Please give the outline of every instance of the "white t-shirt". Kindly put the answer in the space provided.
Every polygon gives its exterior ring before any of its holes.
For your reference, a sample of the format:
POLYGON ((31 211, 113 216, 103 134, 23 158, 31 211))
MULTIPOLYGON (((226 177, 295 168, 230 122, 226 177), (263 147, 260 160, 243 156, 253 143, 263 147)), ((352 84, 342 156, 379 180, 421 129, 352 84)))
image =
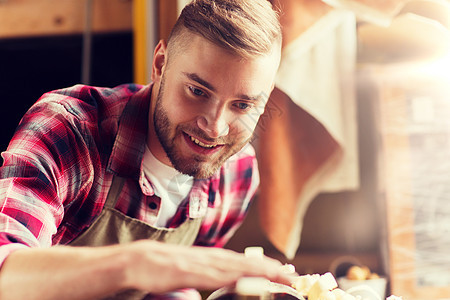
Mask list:
POLYGON ((166 165, 161 162, 152 154, 150 150, 146 147, 143 160, 143 172, 149 182, 151 182, 153 188, 156 195, 161 198, 161 203, 160 208, 155 225, 157 227, 166 227, 168 220, 174 216, 180 203, 187 197, 193 185, 193 177, 181 173, 172 167, 166 165))

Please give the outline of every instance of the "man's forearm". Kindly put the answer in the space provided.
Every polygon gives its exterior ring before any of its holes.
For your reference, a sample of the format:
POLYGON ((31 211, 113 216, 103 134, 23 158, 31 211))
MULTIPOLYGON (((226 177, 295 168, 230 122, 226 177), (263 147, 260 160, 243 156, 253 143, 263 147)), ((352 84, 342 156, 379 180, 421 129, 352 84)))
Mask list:
POLYGON ((29 249, 19 250, 9 255, 0 271, 0 300, 39 299, 98 299, 126 289, 135 289, 155 293, 164 293, 183 288, 192 288, 202 290, 213 290, 233 283, 243 276, 265 277, 270 280, 290 285, 293 279, 292 274, 285 273, 280 262, 269 258, 246 258, 244 254, 219 248, 189 247, 162 243, 149 240, 141 240, 129 244, 92 248, 84 248, 59 246, 45 249, 29 249))
POLYGON ((126 256, 118 247, 82 248, 58 246, 44 249, 25 249, 16 251, 9 255, 0 270, 0 299, 4 300, 37 299, 97 299, 113 293, 123 288, 125 272, 126 256))

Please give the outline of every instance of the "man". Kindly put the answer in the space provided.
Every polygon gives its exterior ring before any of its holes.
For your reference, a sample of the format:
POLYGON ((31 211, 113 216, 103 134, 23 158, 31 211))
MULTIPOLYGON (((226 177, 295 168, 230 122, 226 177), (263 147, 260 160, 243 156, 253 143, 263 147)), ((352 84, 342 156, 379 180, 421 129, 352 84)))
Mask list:
POLYGON ((113 89, 78 86, 45 94, 24 116, 7 150, 2 154, 5 163, 0 170, 0 299, 96 299, 115 296, 124 299, 155 298, 164 298, 161 294, 182 288, 215 289, 234 282, 242 276, 263 276, 276 282, 289 283, 289 276, 283 273, 278 262, 271 259, 255 260, 234 252, 217 248, 223 246, 241 222, 258 183, 258 173, 253 150, 248 143, 273 87, 275 74, 280 60, 281 35, 277 19, 267 0, 196 0, 184 9, 167 43, 161 41, 155 48, 152 71, 152 84, 147 86, 123 85, 113 89))

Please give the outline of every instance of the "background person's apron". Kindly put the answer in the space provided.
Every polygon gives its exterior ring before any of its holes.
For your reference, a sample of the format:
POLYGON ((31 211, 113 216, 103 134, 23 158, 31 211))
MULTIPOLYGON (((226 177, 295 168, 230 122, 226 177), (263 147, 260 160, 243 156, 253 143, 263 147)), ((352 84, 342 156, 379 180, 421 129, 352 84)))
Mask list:
MULTIPOLYGON (((137 219, 130 217, 115 209, 114 208, 126 178, 114 176, 113 181, 104 206, 103 210, 90 227, 82 234, 69 244, 71 246, 91 246, 95 247, 116 244, 123 244, 138 240, 145 239, 155 240, 173 244, 187 245, 189 246, 193 244, 198 234, 203 218, 187 218, 178 228, 159 228, 153 227, 137 219)), ((106 299, 143 299, 147 293, 135 290, 128 290, 115 295, 106 299)))

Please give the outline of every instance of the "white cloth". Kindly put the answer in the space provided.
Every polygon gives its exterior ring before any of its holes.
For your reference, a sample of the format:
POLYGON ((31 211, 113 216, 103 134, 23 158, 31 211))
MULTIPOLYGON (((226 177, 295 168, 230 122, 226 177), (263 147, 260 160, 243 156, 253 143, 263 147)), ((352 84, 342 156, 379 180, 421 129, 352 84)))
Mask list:
POLYGON ((174 216, 180 203, 187 197, 193 185, 193 177, 180 173, 175 169, 162 163, 152 154, 150 150, 146 147, 143 160, 143 170, 144 174, 152 186, 156 195, 161 198, 161 203, 160 210, 158 214, 155 226, 160 227, 165 227, 169 219, 174 216))
POLYGON ((285 47, 282 56, 282 61, 276 79, 276 86, 287 95, 298 105, 319 121, 329 132, 341 146, 344 151, 344 156, 338 169, 334 171, 332 176, 322 183, 321 190, 328 192, 359 188, 356 100, 355 91, 356 35, 356 21, 353 13, 346 11, 334 10, 319 20, 297 39, 285 47))
POLYGON ((304 216, 309 205, 315 196, 321 192, 333 192, 357 189, 359 185, 359 170, 355 82, 356 48, 356 18, 352 12, 341 10, 333 10, 319 20, 299 37, 284 48, 281 63, 276 80, 276 86, 289 97, 295 103, 307 112, 325 127, 328 132, 338 143, 340 147, 335 154, 318 166, 315 173, 308 180, 297 201, 296 225, 290 232, 289 244, 283 251, 287 257, 293 257, 299 245, 304 216))

